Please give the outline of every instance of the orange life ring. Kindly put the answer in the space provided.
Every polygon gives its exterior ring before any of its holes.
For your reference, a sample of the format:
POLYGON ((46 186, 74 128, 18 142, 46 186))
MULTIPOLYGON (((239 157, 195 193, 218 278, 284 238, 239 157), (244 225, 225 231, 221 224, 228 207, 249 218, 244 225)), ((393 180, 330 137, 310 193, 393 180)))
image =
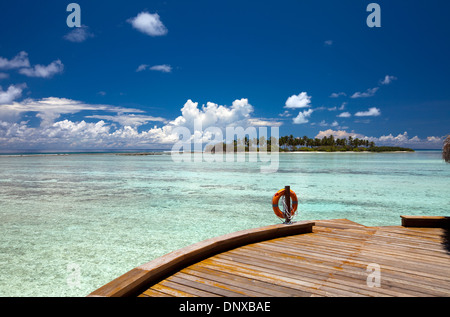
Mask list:
MULTIPOLYGON (((283 213, 280 209, 278 205, 279 200, 285 193, 285 189, 281 189, 273 196, 272 201, 272 203, 274 212, 277 216, 281 218, 285 218, 284 214, 283 213)), ((290 189, 290 198, 292 203, 292 207, 291 214, 294 215, 297 209, 298 205, 298 200, 296 195, 294 191, 290 189)))

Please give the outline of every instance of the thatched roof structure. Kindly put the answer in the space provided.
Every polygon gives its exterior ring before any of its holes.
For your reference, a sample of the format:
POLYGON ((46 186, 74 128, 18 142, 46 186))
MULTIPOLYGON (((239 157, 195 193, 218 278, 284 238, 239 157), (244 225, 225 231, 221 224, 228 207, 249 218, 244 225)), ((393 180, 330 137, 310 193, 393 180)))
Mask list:
POLYGON ((444 144, 442 156, 445 161, 450 163, 450 135, 449 135, 444 142, 444 144))

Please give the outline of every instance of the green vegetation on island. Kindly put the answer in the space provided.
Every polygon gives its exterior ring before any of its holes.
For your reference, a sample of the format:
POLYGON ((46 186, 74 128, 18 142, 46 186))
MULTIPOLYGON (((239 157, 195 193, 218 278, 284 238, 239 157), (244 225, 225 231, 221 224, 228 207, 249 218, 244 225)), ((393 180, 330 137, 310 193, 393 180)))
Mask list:
POLYGON ((278 141, 275 137, 266 140, 263 136, 259 139, 250 139, 246 137, 243 139, 234 140, 234 145, 222 143, 206 147, 204 151, 211 151, 213 154, 218 146, 222 146, 224 152, 233 148, 235 152, 252 151, 258 151, 260 147, 265 147, 270 153, 273 142, 280 152, 309 152, 313 151, 326 152, 361 152, 365 151, 372 152, 392 152, 399 151, 414 152, 414 149, 394 146, 376 146, 374 142, 364 139, 354 138, 350 136, 347 138, 336 138, 332 135, 328 137, 318 138, 311 139, 306 136, 300 137, 295 137, 292 135, 279 137, 278 141))
POLYGON ((374 142, 364 139, 354 138, 350 136, 347 138, 334 138, 333 134, 328 137, 310 139, 306 136, 300 137, 295 137, 291 135, 289 136, 284 136, 279 138, 280 151, 311 151, 334 152, 345 152, 349 151, 356 152, 366 151, 373 152, 384 152, 403 151, 414 152, 414 149, 394 146, 376 146, 374 142))

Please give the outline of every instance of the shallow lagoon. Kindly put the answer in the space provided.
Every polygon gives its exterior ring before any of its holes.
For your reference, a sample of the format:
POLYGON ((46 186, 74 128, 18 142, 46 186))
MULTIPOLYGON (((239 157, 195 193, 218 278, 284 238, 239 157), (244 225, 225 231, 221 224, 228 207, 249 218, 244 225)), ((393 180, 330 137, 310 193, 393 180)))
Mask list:
POLYGON ((414 153, 280 153, 278 171, 274 173, 260 173, 261 162, 174 162, 170 155, 117 155, 113 154, 63 155, 0 156, 0 269, 0 296, 83 296, 133 268, 176 249, 212 237, 239 230, 282 222, 272 213, 271 200, 274 193, 289 184, 300 199, 298 220, 346 218, 370 226, 400 224, 400 215, 439 215, 450 216, 450 165, 442 162, 439 151, 418 151, 414 153))

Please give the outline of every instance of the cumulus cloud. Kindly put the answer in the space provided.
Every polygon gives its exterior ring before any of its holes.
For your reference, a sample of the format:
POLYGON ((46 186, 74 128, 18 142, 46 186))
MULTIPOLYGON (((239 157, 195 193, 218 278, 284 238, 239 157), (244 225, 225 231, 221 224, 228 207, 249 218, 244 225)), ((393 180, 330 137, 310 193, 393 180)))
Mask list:
POLYGON ((292 114, 287 110, 286 110, 282 113, 278 115, 281 117, 290 117, 292 114))
POLYGON ((158 71, 162 72, 169 73, 172 71, 172 67, 170 65, 164 64, 162 65, 155 65, 149 68, 151 70, 158 71))
POLYGON ((64 66, 60 60, 56 60, 46 66, 42 65, 35 65, 34 67, 30 68, 23 68, 19 70, 19 74, 20 73, 29 77, 51 78, 52 77, 56 74, 60 73, 64 70, 64 66))
POLYGON ((181 109, 181 116, 170 122, 170 125, 177 126, 184 126, 193 130, 195 122, 201 123, 202 127, 205 128, 212 126, 223 128, 227 126, 239 126, 246 127, 251 125, 248 120, 251 119, 251 114, 254 110, 253 106, 249 103, 247 98, 234 100, 230 107, 216 104, 212 102, 208 102, 200 108, 198 102, 194 102, 189 99, 181 109))
POLYGON ((380 80, 380 84, 385 85, 389 85, 387 84, 393 83, 391 82, 397 79, 395 76, 386 75, 384 79, 380 80))
POLYGON ((172 71, 172 67, 170 65, 166 64, 150 66, 146 64, 142 64, 137 67, 136 72, 140 72, 148 69, 149 70, 157 71, 166 73, 170 73, 172 71))
POLYGON ((368 89, 364 92, 356 92, 350 97, 354 99, 357 98, 365 98, 374 96, 377 91, 378 91, 379 87, 373 87, 375 88, 368 89))
MULTIPOLYGON (((22 51, 13 58, 9 60, 6 58, 0 57, 0 69, 10 70, 11 69, 18 69, 19 73, 29 77, 34 77, 49 78, 58 73, 62 73, 64 66, 59 59, 54 61, 47 66, 38 64, 33 67, 30 64, 27 52, 22 51)), ((4 73, 3 78, 10 75, 4 73)))
POLYGON ((21 102, 15 102, 6 104, 1 107, 1 110, 19 114, 27 112, 35 112, 37 117, 41 119, 41 125, 46 126, 50 125, 63 114, 73 114, 84 110, 99 111, 104 111, 121 113, 140 112, 144 112, 138 109, 133 109, 107 105, 96 105, 84 103, 83 102, 65 98, 49 97, 48 98, 38 99, 26 99, 21 102))
POLYGON ((311 100, 311 96, 308 96, 306 92, 302 92, 298 95, 293 95, 289 97, 286 101, 285 106, 285 108, 305 108, 310 107, 311 100))
POLYGON ((440 137, 436 136, 430 136, 423 138, 419 138, 418 136, 410 137, 406 131, 395 136, 392 133, 387 135, 383 135, 379 137, 369 136, 353 132, 348 132, 344 130, 335 130, 329 129, 324 131, 320 131, 316 136, 318 138, 328 137, 332 135, 336 138, 347 138, 351 136, 353 138, 358 138, 364 140, 373 141, 376 145, 383 146, 396 146, 416 148, 424 148, 422 149, 431 148, 441 148, 445 138, 445 136, 440 137))
POLYGON ((329 137, 329 136, 333 135, 334 138, 338 139, 347 138, 351 136, 353 138, 360 138, 360 139, 364 138, 364 135, 352 132, 348 132, 343 130, 337 130, 327 129, 329 130, 321 131, 317 134, 315 138, 317 138, 321 139, 325 137, 329 137))
POLYGON ((395 137, 391 134, 382 136, 378 138, 379 141, 384 142, 399 143, 403 143, 407 141, 408 139, 408 135, 406 131, 402 134, 400 134, 395 137))
POLYGON ((381 110, 375 107, 371 107, 373 108, 369 108, 368 111, 362 111, 355 113, 355 116, 359 117, 372 116, 377 116, 381 115, 381 110))
POLYGON ((21 84, 19 85, 10 85, 6 91, 3 90, 1 86, 0 87, 0 105, 5 104, 11 103, 12 102, 16 99, 20 97, 21 97, 23 89, 27 88, 26 87, 26 84, 21 84))
POLYGON ((406 131, 403 133, 401 133, 396 136, 392 135, 393 134, 384 135, 380 137, 376 138, 371 137, 370 139, 374 141, 375 143, 379 143, 383 145, 406 146, 417 148, 441 148, 445 138, 445 136, 437 137, 439 136, 429 136, 424 138, 420 138, 416 136, 410 138, 406 131))
POLYGON ((339 93, 332 93, 330 96, 330 98, 337 98, 341 96, 346 96, 346 93, 342 92, 337 92, 339 93))
POLYGON ((116 115, 96 115, 84 116, 87 118, 93 118, 111 121, 116 122, 123 126, 127 126, 136 127, 143 125, 149 122, 165 122, 166 119, 159 117, 155 117, 146 115, 126 114, 120 114, 116 115))
POLYGON ((89 31, 89 27, 85 25, 80 26, 82 27, 77 27, 75 28, 64 36, 64 40, 65 39, 69 41, 79 43, 83 42, 89 38, 93 37, 94 35, 89 31))
POLYGON ((310 110, 304 110, 303 112, 299 112, 298 116, 293 119, 293 123, 296 124, 303 124, 309 122, 308 118, 310 117, 313 111, 313 109, 308 109, 310 110))
POLYGON ((21 51, 20 53, 10 60, 6 59, 7 58, 0 57, 0 69, 6 69, 4 70, 19 68, 26 67, 30 67, 30 63, 28 58, 28 54, 24 51, 21 51))
POLYGON ((337 116, 337 117, 346 118, 351 117, 351 114, 348 112, 344 112, 338 115, 337 116))
POLYGON ((141 32, 146 34, 150 36, 161 36, 167 34, 168 30, 160 20, 160 16, 156 13, 152 14, 147 12, 141 12, 135 17, 127 20, 133 27, 141 32))
POLYGON ((181 109, 181 115, 170 121, 163 118, 146 115, 140 110, 107 105, 94 105, 64 98, 51 97, 38 100, 30 99, 20 102, 15 102, 2 107, 18 114, 29 112, 35 112, 37 117, 41 119, 41 124, 37 127, 30 127, 27 121, 17 122, 18 116, 14 120, 8 121, 0 113, 0 145, 3 149, 26 148, 84 149, 93 148, 104 149, 119 148, 158 148, 179 141, 179 128, 187 128, 191 133, 191 139, 195 136, 206 142, 210 141, 207 129, 211 127, 217 127, 224 131, 228 126, 243 127, 278 126, 282 124, 274 119, 252 117, 254 110, 253 106, 245 98, 235 100, 230 107, 209 102, 201 106, 196 102, 188 99, 181 109), (89 119, 101 119, 97 122, 88 122, 84 120, 75 122, 65 118, 58 120, 62 115, 75 113, 81 111, 96 111, 91 115, 85 115, 89 119), (145 123, 154 122, 164 123, 161 127, 142 128, 145 123), (114 113, 110 114, 96 114, 101 111, 114 113))
POLYGON ((251 118, 247 120, 249 126, 260 127, 278 127, 282 125, 282 122, 279 122, 273 119, 257 118, 251 118))
POLYGON ((150 66, 146 64, 141 64, 141 66, 140 64, 136 70, 136 72, 140 72, 145 70, 150 66))

